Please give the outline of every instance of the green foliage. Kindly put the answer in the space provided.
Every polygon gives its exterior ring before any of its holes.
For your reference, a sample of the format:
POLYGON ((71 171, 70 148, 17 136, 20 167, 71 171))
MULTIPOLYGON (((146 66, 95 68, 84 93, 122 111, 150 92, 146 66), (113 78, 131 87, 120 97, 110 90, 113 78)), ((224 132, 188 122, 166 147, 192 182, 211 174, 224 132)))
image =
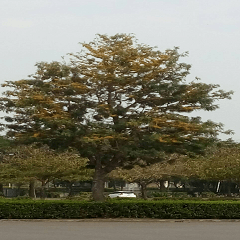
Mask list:
POLYGON ((105 199, 110 202, 122 201, 126 202, 127 201, 136 201, 136 198, 130 197, 117 197, 112 199, 110 198, 105 199))
POLYGON ((188 193, 186 192, 161 192, 157 191, 159 192, 154 192, 150 195, 154 198, 152 199, 158 200, 155 198, 162 199, 170 199, 168 198, 184 199, 188 198, 188 193))
MULTIPOLYGON (((1 86, 10 87, 10 91, 5 91, 0 99, 0 110, 11 114, 4 117, 6 121, 7 136, 19 142, 27 143, 39 141, 47 144, 53 148, 68 148, 69 146, 77 148, 83 157, 87 157, 91 165, 95 167, 94 185, 92 189, 103 191, 103 177, 117 167, 130 167, 139 163, 139 159, 149 164, 162 161, 167 153, 202 153, 205 146, 212 142, 223 129, 223 125, 209 121, 203 122, 200 117, 189 117, 188 113, 201 109, 211 111, 218 108, 216 100, 230 98, 232 92, 226 92, 220 89, 218 85, 206 84, 196 80, 187 83, 186 78, 190 71, 190 65, 179 61, 188 54, 186 53, 180 54, 177 48, 167 50, 162 52, 145 44, 139 44, 133 35, 119 34, 112 36, 98 34, 92 42, 82 44, 82 50, 75 54, 70 54, 71 59, 69 63, 54 62, 50 63, 42 62, 36 64, 37 69, 30 79, 6 82, 1 86)), ((103 194, 99 193, 93 196, 102 200, 103 194)))
POLYGON ((189 201, 185 200, 179 201, 173 201, 169 200, 165 201, 116 201, 100 203, 92 202, 60 201, 34 201, 28 200, 8 201, 0 200, 0 219, 70 219, 93 218, 145 218, 168 219, 240 219, 240 203, 232 201, 189 201))
POLYGON ((91 179, 93 172, 93 170, 86 168, 88 160, 85 158, 80 157, 78 152, 71 149, 67 151, 62 152, 58 152, 51 149, 46 145, 42 146, 38 146, 36 143, 31 145, 22 145, 12 148, 5 152, 2 156, 2 162, 0 162, 0 181, 7 183, 7 182, 16 183, 28 183, 31 181, 36 180, 41 182, 40 194, 42 198, 47 197, 59 197, 59 194, 51 193, 46 193, 46 184, 51 181, 55 179, 61 179, 67 181, 71 184, 75 181, 83 181, 91 179))
POLYGON ((12 112, 13 116, 6 116, 8 136, 24 142, 35 141, 42 141, 56 148, 77 145, 93 165, 96 165, 96 155, 108 172, 118 166, 129 164, 139 158, 152 162, 161 160, 164 152, 175 152, 198 151, 222 130, 222 125, 211 122, 202 122, 200 118, 190 118, 185 114, 199 109, 208 110, 214 110, 219 106, 214 102, 219 99, 230 98, 231 93, 220 90, 218 85, 206 84, 199 81, 185 82, 190 70, 190 65, 179 61, 188 54, 180 54, 176 48, 162 52, 144 44, 139 44, 133 35, 119 34, 108 36, 99 34, 92 42, 82 44, 83 51, 72 55, 70 64, 55 62, 49 63, 41 62, 36 64, 37 69, 30 79, 6 82, 2 87, 9 87, 13 90, 6 91, 0 101, 0 108, 8 113, 12 112))
POLYGON ((207 199, 212 198, 216 198, 217 196, 218 195, 212 192, 202 192, 201 195, 203 198, 209 198, 207 199))
POLYGON ((90 192, 79 192, 79 194, 72 196, 67 197, 68 200, 83 201, 89 201, 93 200, 92 197, 92 193, 90 192))
POLYGON ((199 156, 194 159, 190 159, 184 163, 185 167, 185 171, 186 175, 191 176, 196 176, 202 179, 213 180, 223 180, 227 181, 240 182, 240 145, 236 143, 226 143, 222 142, 222 143, 217 144, 208 148, 204 156, 199 156))
POLYGON ((11 146, 11 141, 6 138, 7 137, 0 136, 0 153, 2 153, 11 146))
POLYGON ((173 178, 171 177, 182 176, 183 174, 184 162, 181 156, 182 155, 173 154, 165 157, 165 161, 147 166, 146 165, 141 167, 141 166, 136 165, 132 168, 130 169, 116 168, 118 169, 112 171, 108 176, 112 179, 121 179, 128 182, 133 183, 137 183, 141 184, 144 183, 147 185, 154 182, 158 182, 160 180, 169 180, 173 178))

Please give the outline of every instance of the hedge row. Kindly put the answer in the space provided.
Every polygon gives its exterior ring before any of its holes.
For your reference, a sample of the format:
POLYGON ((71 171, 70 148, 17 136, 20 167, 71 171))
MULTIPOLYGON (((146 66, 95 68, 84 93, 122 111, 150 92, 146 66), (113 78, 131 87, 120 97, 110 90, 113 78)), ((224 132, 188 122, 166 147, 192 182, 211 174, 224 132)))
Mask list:
POLYGON ((61 201, 7 201, 5 202, 0 202, 0 218, 3 219, 72 219, 95 218, 144 218, 167 219, 240 219, 240 203, 227 201, 228 202, 218 201, 213 202, 181 201, 126 201, 100 202, 102 203, 94 202, 83 202, 61 201))

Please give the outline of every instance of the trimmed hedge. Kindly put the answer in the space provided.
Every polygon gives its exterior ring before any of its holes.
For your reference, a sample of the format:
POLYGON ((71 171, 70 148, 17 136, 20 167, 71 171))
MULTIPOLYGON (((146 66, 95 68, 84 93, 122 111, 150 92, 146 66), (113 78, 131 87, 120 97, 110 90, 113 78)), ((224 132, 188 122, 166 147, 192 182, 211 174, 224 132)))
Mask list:
POLYGON ((99 202, 55 201, 0 201, 0 219, 73 219, 96 218, 138 218, 173 219, 240 219, 240 203, 236 201, 183 201, 166 201, 119 201, 99 202))

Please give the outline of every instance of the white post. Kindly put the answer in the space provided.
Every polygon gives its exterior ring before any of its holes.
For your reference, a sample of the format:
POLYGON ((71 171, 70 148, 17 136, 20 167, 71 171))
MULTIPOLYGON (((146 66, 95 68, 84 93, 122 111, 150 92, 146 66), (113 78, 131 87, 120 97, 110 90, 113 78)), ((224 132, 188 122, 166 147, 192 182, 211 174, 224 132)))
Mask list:
POLYGON ((219 192, 220 186, 221 181, 218 181, 216 192, 219 192))

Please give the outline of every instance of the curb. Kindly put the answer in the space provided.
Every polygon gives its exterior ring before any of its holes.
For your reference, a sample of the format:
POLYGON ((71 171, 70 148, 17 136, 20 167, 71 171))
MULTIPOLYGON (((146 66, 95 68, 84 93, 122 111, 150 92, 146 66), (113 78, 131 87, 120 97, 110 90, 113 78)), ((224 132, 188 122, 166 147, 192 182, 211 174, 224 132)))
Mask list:
POLYGON ((47 222, 175 222, 173 223, 177 222, 182 223, 180 222, 188 223, 197 222, 195 223, 206 222, 215 222, 213 223, 222 222, 240 222, 240 219, 139 219, 129 218, 125 218, 117 219, 119 218, 113 219, 105 219, 97 218, 95 219, 0 219, 0 222, 47 222))

